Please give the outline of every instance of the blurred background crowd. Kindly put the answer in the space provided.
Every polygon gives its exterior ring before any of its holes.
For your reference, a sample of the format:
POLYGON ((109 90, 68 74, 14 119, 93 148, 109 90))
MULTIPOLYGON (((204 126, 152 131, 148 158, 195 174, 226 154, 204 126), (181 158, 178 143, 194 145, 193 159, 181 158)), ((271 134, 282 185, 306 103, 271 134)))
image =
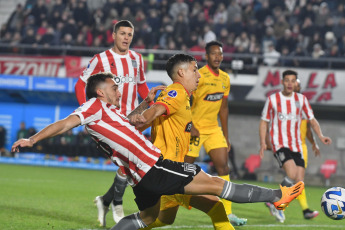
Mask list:
MULTIPOLYGON (((122 19, 130 20, 135 25, 135 35, 132 45, 132 49, 151 49, 182 50, 188 52, 204 52, 204 44, 215 39, 224 43, 225 62, 232 59, 225 54, 260 54, 264 57, 260 59, 247 58, 244 62, 257 64, 291 66, 302 66, 313 67, 313 63, 304 63, 292 60, 281 60, 279 56, 297 56, 317 58, 324 57, 343 57, 345 53, 345 20, 344 1, 338 0, 330 0, 326 1, 316 0, 213 0, 114 0, 27 0, 25 5, 18 4, 6 24, 1 25, 0 52, 13 53, 19 52, 16 44, 50 47, 108 47, 113 44, 112 35, 113 24, 122 19)), ((33 48, 24 50, 26 54, 40 54, 59 55, 59 49, 48 52, 33 48)), ((69 51, 68 55, 84 55, 79 51, 69 51)), ((202 55, 195 57, 202 61, 202 55)), ((342 68, 334 64, 333 68, 342 68)))

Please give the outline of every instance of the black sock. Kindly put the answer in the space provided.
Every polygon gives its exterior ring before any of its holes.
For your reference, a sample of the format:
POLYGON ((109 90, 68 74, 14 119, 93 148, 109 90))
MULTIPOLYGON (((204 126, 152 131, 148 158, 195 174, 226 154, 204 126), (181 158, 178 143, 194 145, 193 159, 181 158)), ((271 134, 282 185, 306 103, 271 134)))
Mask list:
POLYGON ((109 206, 112 201, 114 197, 115 189, 115 179, 114 177, 114 181, 113 183, 109 189, 103 196, 103 203, 105 206, 109 206))

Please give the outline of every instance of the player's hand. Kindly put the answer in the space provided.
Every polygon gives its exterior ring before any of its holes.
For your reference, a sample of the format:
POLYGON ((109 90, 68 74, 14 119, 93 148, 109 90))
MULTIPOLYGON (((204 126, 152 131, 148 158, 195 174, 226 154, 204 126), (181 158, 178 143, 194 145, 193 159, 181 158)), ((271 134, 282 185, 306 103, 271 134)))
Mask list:
POLYGON ((29 139, 20 139, 14 143, 11 148, 11 152, 16 153, 14 152, 19 152, 19 147, 32 147, 34 143, 29 139))
POLYGON ((265 144, 261 144, 260 151, 259 149, 259 154, 262 160, 264 157, 264 152, 267 148, 267 145, 265 144))
POLYGON ((151 103, 154 99, 158 90, 163 90, 167 87, 163 85, 158 85, 160 86, 152 87, 150 90, 147 97, 146 96, 145 100, 147 103, 151 103))
POLYGON ((193 123, 192 125, 191 132, 191 136, 194 137, 200 137, 200 134, 197 128, 196 129, 193 123))
POLYGON ((320 136, 320 140, 321 140, 323 144, 328 145, 329 145, 333 142, 332 141, 329 137, 322 136, 321 138, 320 136))
POLYGON ((320 151, 319 147, 315 142, 312 146, 312 149, 316 157, 320 156, 320 151))
POLYGON ((147 121, 143 115, 139 114, 136 114, 134 115, 129 118, 129 122, 137 128, 139 128, 143 126, 144 124, 145 126, 146 121, 147 121))

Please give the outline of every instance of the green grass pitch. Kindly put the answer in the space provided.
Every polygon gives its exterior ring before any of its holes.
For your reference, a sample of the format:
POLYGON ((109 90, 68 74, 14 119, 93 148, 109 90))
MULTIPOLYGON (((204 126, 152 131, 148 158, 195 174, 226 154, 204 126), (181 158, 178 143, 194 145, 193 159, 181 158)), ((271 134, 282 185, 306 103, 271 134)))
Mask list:
MULTIPOLYGON (((92 201, 98 195, 103 195, 114 179, 114 172, 109 172, 73 169, 51 168, 0 164, 0 230, 17 229, 35 230, 42 229, 110 229, 114 224, 110 211, 107 216, 107 228, 99 227, 97 221, 97 211, 92 201)), ((268 209, 262 203, 250 204, 233 204, 233 210, 236 215, 249 219, 247 225, 235 228, 240 230, 255 229, 275 230, 300 229, 345 229, 345 220, 335 221, 328 218, 322 213, 320 206, 320 199, 323 193, 327 188, 306 186, 307 197, 310 207, 319 211, 320 215, 313 220, 304 220, 298 201, 292 202, 285 212, 286 220, 284 224, 275 221, 274 217, 270 216, 268 209)), ((181 207, 175 222, 172 226, 162 228, 169 229, 190 230, 213 229, 210 220, 207 215, 194 209, 189 211, 181 207)), ((129 214, 137 211, 132 190, 129 186, 125 192, 124 202, 125 214, 129 214)), ((277 184, 267 184, 246 181, 243 183, 252 183, 273 188, 278 188, 277 184)), ((243 181, 234 181, 239 183, 243 181)))

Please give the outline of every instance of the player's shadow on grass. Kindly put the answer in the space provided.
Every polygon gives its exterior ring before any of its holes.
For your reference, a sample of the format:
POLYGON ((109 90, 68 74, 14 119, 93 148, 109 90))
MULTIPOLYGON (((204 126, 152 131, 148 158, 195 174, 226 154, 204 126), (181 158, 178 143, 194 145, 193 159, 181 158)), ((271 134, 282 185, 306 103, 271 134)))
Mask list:
POLYGON ((53 229, 54 221, 55 220, 70 222, 74 222, 80 224, 82 225, 80 226, 88 226, 92 227, 98 224, 94 220, 89 218, 82 215, 82 213, 77 213, 73 215, 67 214, 62 213, 57 211, 48 211, 36 208, 19 207, 6 205, 0 205, 0 210, 12 210, 15 212, 20 213, 24 213, 29 216, 32 215, 42 217, 44 217, 48 219, 48 223, 53 229), (49 224, 49 220, 53 221, 49 224))

